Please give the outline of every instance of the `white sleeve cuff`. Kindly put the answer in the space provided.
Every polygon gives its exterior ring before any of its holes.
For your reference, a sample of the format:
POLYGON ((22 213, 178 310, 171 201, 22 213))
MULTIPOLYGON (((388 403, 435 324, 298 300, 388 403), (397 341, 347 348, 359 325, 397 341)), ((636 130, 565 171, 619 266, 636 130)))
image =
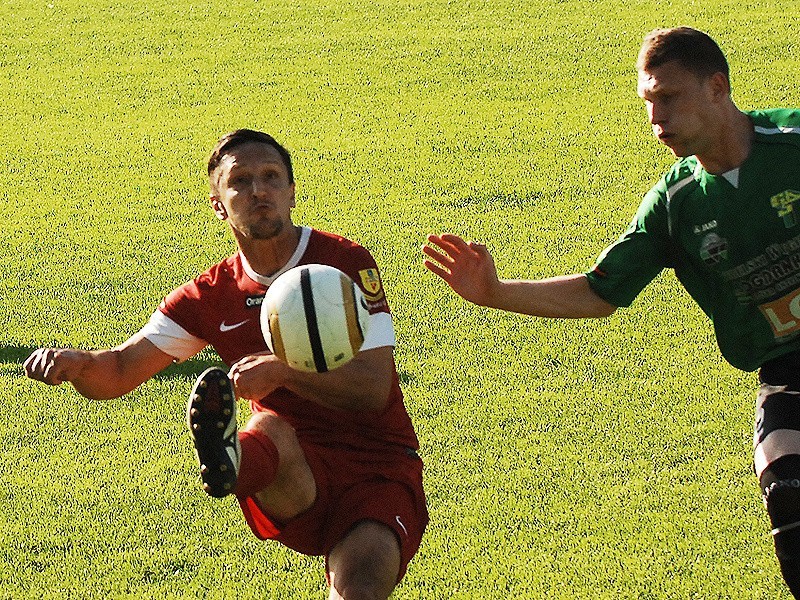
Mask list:
POLYGON ((141 334, 163 352, 182 362, 202 351, 208 344, 203 340, 189 333, 174 321, 159 310, 155 310, 148 323, 140 330, 141 334))
POLYGON ((385 312, 379 312, 374 314, 370 315, 367 333, 363 344, 360 350, 366 350, 388 346, 395 347, 396 341, 391 315, 385 312))

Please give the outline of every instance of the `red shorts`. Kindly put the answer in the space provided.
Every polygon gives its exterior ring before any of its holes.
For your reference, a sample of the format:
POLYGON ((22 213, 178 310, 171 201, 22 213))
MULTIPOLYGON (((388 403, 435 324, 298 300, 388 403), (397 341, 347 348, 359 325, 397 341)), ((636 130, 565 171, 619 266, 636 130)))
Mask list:
POLYGON ((240 504, 246 519, 254 534, 261 540, 273 539, 302 554, 327 556, 357 523, 366 520, 376 521, 385 525, 395 532, 400 545, 401 563, 398 581, 405 575, 408 564, 418 549, 428 520, 428 515, 422 483, 422 462, 413 450, 400 449, 380 454, 370 451, 326 447, 299 440, 316 482, 317 494, 315 502, 307 511, 285 523, 274 522, 262 510, 253 498, 243 499, 240 504))

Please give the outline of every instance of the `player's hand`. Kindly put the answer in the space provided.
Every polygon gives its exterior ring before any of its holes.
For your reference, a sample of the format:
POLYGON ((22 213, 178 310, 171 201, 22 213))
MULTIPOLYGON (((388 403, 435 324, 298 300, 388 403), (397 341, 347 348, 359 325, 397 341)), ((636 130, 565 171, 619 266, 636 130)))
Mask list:
POLYGON ((428 244, 422 247, 422 251, 427 257, 424 261, 425 267, 446 281, 455 292, 468 301, 484 306, 491 305, 493 297, 499 287, 499 282, 494 262, 485 245, 474 242, 467 242, 453 234, 427 236, 428 244))
POLYGON ((266 352, 243 357, 232 366, 229 372, 229 376, 234 385, 237 396, 249 400, 259 400, 283 385, 286 377, 288 366, 271 353, 266 352))
POLYGON ((24 364, 25 373, 30 378, 51 385, 58 385, 66 381, 72 381, 77 378, 91 359, 90 354, 82 350, 66 349, 40 348, 33 352, 26 360, 24 364))

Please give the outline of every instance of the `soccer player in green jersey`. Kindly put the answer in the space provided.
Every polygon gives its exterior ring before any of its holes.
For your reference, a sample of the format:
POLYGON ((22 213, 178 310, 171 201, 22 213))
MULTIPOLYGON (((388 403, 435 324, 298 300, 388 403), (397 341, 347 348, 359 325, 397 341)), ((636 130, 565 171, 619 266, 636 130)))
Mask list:
POLYGON ((543 317, 572 318, 606 317, 631 301, 663 268, 670 268, 713 323, 720 350, 727 361, 745 371, 759 370, 760 387, 757 399, 754 442, 754 464, 772 526, 775 548, 784 578, 795 597, 800 598, 800 109, 740 111, 731 99, 728 63, 719 47, 707 34, 687 27, 654 30, 646 36, 638 57, 638 95, 644 100, 654 135, 676 155, 678 161, 645 196, 629 228, 600 255, 592 271, 538 280, 499 280, 493 260, 485 246, 451 234, 431 235, 423 249, 426 267, 442 278, 462 297, 479 305, 543 317))

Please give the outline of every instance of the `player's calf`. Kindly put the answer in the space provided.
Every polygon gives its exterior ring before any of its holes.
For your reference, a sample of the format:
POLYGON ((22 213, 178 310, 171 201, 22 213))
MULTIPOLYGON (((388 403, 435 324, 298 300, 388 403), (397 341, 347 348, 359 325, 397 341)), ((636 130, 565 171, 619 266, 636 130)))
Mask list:
POLYGON ((236 484, 240 462, 241 450, 238 436, 236 414, 236 399, 232 383, 224 371, 212 366, 198 377, 190 395, 187 406, 187 423, 192 436, 199 464, 204 491, 213 497, 223 497, 233 492, 236 484))
POLYGON ((800 455, 788 455, 780 458, 766 468, 762 474, 760 480, 764 501, 770 518, 776 555, 779 561, 784 580, 795 597, 800 598, 800 455))

